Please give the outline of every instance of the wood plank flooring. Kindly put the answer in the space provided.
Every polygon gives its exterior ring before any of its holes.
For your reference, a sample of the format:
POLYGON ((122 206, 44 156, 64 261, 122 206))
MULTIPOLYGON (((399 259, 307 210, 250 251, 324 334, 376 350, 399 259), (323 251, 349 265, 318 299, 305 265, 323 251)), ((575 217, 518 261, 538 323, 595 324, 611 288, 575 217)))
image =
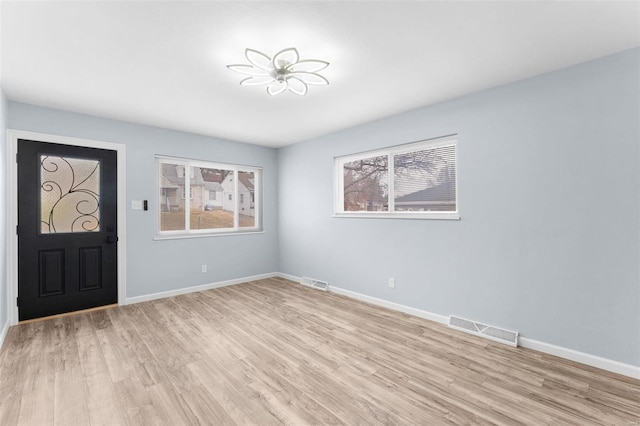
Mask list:
POLYGON ((464 424, 541 425, 640 425, 640 381, 529 350, 505 346, 452 330, 445 326, 325 292, 310 289, 283 279, 274 278, 175 297, 15 326, 9 330, 0 358, 0 425, 191 425, 281 425, 417 425, 464 424))

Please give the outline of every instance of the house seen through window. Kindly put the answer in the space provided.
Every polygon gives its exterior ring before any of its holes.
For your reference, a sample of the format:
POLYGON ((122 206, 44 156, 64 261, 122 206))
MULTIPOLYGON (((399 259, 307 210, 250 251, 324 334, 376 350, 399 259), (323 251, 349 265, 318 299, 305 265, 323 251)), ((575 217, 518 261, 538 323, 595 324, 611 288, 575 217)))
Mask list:
POLYGON ((261 168, 163 157, 158 157, 159 207, 159 216, 158 237, 181 236, 254 231, 261 231, 261 168), (184 197, 188 190, 191 197, 184 197))

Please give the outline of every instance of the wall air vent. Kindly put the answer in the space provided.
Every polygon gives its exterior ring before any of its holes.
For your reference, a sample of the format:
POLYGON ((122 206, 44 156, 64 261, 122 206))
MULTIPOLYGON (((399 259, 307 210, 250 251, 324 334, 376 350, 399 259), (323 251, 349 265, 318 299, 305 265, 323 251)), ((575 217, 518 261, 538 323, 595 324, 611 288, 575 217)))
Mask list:
POLYGON ((448 325, 452 328, 489 339, 498 342, 510 345, 510 346, 517 347, 518 343, 518 332, 511 331, 461 318, 460 317, 450 316, 448 325))
POLYGON ((329 286, 327 282, 321 281, 319 280, 306 277, 302 277, 302 279, 300 283, 307 286, 321 290, 327 291, 329 286))

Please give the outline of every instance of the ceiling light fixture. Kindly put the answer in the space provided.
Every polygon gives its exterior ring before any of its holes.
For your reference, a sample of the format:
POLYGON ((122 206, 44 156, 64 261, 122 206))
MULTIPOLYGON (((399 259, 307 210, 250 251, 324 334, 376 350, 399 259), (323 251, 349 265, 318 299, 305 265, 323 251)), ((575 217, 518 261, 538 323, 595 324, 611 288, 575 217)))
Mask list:
POLYGON ((328 62, 314 59, 300 60, 298 52, 295 48, 288 48, 280 51, 272 59, 265 54, 256 50, 247 48, 244 55, 251 65, 236 64, 226 66, 231 70, 250 77, 240 80, 240 85, 250 86, 255 85, 267 85, 267 93, 273 96, 288 91, 298 95, 306 95, 309 85, 329 85, 329 80, 317 73, 329 66, 328 62))

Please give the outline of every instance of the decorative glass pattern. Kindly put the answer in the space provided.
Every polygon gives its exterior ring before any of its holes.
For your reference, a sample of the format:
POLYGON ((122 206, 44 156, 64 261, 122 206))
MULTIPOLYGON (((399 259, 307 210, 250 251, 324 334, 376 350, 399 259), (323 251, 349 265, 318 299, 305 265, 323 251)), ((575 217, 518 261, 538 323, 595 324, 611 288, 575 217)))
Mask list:
POLYGON ((41 182, 40 200, 41 208, 41 233, 46 234, 56 233, 95 232, 100 231, 99 212, 100 182, 100 162, 95 160, 50 156, 42 155, 40 172, 41 182))

